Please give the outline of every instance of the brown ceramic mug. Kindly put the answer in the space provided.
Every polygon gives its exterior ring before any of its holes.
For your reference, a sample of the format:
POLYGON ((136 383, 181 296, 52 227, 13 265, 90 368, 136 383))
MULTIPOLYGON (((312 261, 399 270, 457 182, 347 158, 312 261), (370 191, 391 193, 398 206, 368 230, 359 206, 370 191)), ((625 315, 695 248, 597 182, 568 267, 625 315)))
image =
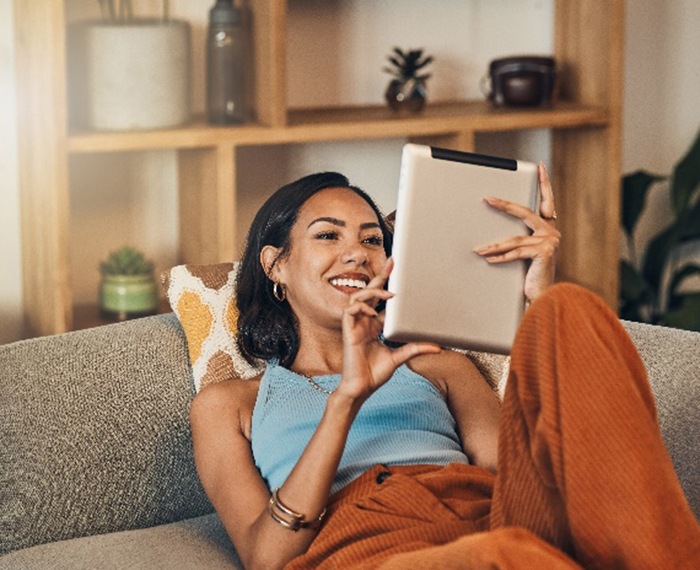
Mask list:
POLYGON ((490 80, 490 89, 485 95, 497 106, 548 106, 552 104, 555 98, 557 72, 554 58, 537 56, 514 56, 493 60, 489 66, 489 75, 486 79, 490 80))

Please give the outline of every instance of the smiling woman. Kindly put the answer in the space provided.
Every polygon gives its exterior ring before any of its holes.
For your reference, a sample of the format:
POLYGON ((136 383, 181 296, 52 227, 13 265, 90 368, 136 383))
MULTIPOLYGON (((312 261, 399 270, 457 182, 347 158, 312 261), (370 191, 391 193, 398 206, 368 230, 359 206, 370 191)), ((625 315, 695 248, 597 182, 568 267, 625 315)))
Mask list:
MULTIPOLYGON (((386 258, 391 253, 392 236, 381 212, 371 198, 362 190, 351 185, 346 177, 336 173, 323 173, 309 176, 284 186, 260 209, 251 225, 237 283, 237 296, 239 312, 239 346, 248 359, 259 358, 265 360, 275 357, 285 366, 290 365, 297 353, 299 341, 297 321, 288 302, 280 304, 273 291, 276 282, 278 290, 290 286, 283 281, 271 280, 270 274, 273 269, 277 271, 279 263, 287 261, 291 250, 293 228, 301 213, 302 206, 319 192, 329 189, 342 189, 343 193, 350 193, 359 198, 368 210, 360 224, 368 224, 361 228, 369 249, 381 251, 386 258), (267 258, 264 265, 261 257, 264 251, 267 258)), ((303 231, 309 233, 307 239, 335 243, 341 230, 348 231, 344 224, 342 207, 336 219, 326 215, 307 215, 306 224, 299 224, 295 233, 303 231)), ((368 281, 366 271, 352 278, 368 281)), ((337 278, 348 276, 332 275, 337 278)))
POLYGON ((532 234, 488 245, 477 253, 494 264, 529 259, 525 294, 531 302, 514 343, 503 408, 469 357, 425 342, 391 347, 383 342, 381 303, 393 295, 384 288, 392 269, 390 232, 373 200, 337 173, 310 175, 280 189, 267 200, 253 222, 237 280, 238 344, 249 363, 264 361, 265 371, 249 381, 228 380, 202 388, 190 409, 195 459, 200 479, 246 568, 398 568, 463 566, 464 560, 476 561, 476 567, 519 567, 523 559, 546 568, 601 567, 669 567, 669 557, 678 556, 673 566, 700 561, 698 529, 661 439, 643 365, 615 315, 594 294, 572 285, 552 286, 554 255, 560 238, 552 215, 555 200, 545 168, 539 167, 540 207, 535 211, 500 199, 487 204, 533 228, 532 234))
MULTIPOLYGON (((348 188, 327 188, 310 197, 300 210, 297 220, 290 235, 293 248, 286 252, 278 247, 266 244, 261 253, 261 261, 269 278, 275 283, 279 283, 286 293, 289 304, 293 308, 300 335, 315 329, 310 324, 316 321, 325 322, 339 330, 342 312, 348 305, 348 296, 359 289, 364 289, 373 277, 379 273, 387 258, 383 245, 383 238, 376 213, 363 198, 348 188)), ((308 345, 315 337, 307 335, 305 339, 299 339, 308 345)))

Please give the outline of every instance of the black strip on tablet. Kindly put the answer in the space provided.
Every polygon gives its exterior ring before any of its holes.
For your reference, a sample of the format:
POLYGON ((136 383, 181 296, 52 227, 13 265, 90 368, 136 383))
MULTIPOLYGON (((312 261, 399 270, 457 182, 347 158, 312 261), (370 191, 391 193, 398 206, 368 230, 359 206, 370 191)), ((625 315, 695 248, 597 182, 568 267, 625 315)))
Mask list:
POLYGON ((517 160, 472 153, 464 152, 436 147, 431 147, 431 156, 436 159, 473 164, 477 165, 514 171, 517 171, 517 160))

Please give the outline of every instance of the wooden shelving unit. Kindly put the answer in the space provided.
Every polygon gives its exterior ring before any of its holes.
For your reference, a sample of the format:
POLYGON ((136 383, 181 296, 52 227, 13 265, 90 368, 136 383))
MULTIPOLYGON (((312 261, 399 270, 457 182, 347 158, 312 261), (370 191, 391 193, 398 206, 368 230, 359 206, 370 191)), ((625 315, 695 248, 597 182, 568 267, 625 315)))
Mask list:
POLYGON ((474 151, 478 133, 550 128, 553 134, 552 175, 557 182, 557 208, 563 235, 559 267, 560 279, 575 281, 601 294, 612 305, 616 304, 617 284, 624 0, 555 0, 555 55, 562 70, 561 101, 552 109, 496 109, 481 100, 430 105, 421 116, 395 116, 383 106, 294 110, 286 108, 285 31, 287 0, 249 0, 254 22, 256 123, 228 128, 212 127, 200 120, 181 128, 157 131, 112 133, 71 131, 68 127, 66 56, 66 0, 14 0, 19 95, 19 146, 25 311, 28 327, 35 336, 72 330, 75 315, 84 311, 79 300, 74 300, 70 286, 69 239, 69 159, 85 154, 170 149, 177 150, 181 220, 180 224, 181 262, 210 263, 230 260, 234 257, 236 206, 236 149, 251 146, 398 137, 474 151))

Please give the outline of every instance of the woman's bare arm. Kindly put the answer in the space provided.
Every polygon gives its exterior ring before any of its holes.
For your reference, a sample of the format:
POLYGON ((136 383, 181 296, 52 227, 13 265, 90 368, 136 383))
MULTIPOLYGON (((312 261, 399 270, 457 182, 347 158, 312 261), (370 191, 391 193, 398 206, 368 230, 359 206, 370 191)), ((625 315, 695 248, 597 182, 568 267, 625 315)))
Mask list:
MULTIPOLYGON (((193 402, 190 413, 196 465, 202 484, 230 536, 243 563, 246 568, 280 568, 294 557, 306 551, 317 532, 306 528, 293 533, 272 520, 267 511, 270 492, 255 466, 245 424, 246 419, 252 407, 250 390, 246 391, 242 381, 231 381, 208 387, 202 390, 193 402)), ((308 521, 315 518, 324 510, 350 427, 359 407, 340 396, 330 395, 324 415, 311 440, 279 492, 279 498, 289 509, 305 514, 308 521)))

